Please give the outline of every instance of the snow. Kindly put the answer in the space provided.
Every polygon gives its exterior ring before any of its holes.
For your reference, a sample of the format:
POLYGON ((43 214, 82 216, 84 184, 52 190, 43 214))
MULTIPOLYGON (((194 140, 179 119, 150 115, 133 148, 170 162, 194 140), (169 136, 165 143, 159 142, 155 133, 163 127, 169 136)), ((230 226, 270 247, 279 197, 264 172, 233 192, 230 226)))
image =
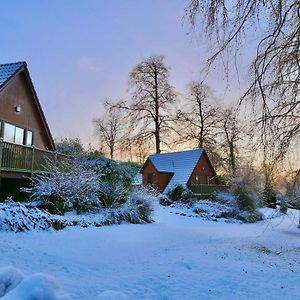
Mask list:
POLYGON ((129 300, 129 298, 123 293, 115 291, 109 290, 101 293, 97 300, 129 300))
MULTIPOLYGON (((91 300, 110 299, 170 299, 174 300, 191 299, 295 299, 299 298, 300 248, 300 230, 297 225, 299 215, 292 211, 286 216, 278 216, 255 224, 246 224, 206 221, 196 217, 181 216, 170 212, 171 208, 158 206, 154 217, 157 222, 150 224, 127 224, 107 226, 98 228, 92 227, 86 228, 74 227, 55 232, 54 231, 15 233, 4 232, 0 233, 0 266, 15 265, 26 274, 47 273, 58 281, 59 285, 47 281, 46 277, 26 277, 12 292, 22 288, 24 293, 30 293, 34 286, 44 286, 54 293, 55 297, 67 297, 59 286, 69 293, 71 299, 91 300)), ((40 299, 24 297, 8 298, 9 293, 3 299, 25 300, 40 299)), ((272 210, 263 210, 268 216, 272 217, 272 210)), ((67 298, 40 298, 54 300, 67 298)))
POLYGON ((5 267, 0 270, 0 297, 2 297, 6 294, 13 289, 18 286, 19 283, 23 280, 25 276, 21 271, 14 267, 5 267))
POLYGON ((44 274, 35 274, 30 276, 29 276, 20 282, 14 289, 9 292, 3 297, 0 299, 7 300, 71 300, 62 289, 56 279, 48 275, 44 274))

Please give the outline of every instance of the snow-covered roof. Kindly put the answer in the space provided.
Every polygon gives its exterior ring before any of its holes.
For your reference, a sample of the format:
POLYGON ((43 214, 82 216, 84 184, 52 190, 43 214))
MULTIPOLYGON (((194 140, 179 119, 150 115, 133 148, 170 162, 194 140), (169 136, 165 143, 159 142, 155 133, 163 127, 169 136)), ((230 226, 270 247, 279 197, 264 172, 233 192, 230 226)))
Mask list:
POLYGON ((196 150, 191 150, 168 153, 150 155, 149 159, 152 163, 158 172, 167 172, 174 173, 170 181, 165 189, 166 192, 176 184, 181 184, 186 185, 196 165, 204 151, 203 149, 194 149, 196 150))
POLYGON ((27 64, 24 62, 16 62, 18 63, 0 64, 0 88, 22 67, 27 64))

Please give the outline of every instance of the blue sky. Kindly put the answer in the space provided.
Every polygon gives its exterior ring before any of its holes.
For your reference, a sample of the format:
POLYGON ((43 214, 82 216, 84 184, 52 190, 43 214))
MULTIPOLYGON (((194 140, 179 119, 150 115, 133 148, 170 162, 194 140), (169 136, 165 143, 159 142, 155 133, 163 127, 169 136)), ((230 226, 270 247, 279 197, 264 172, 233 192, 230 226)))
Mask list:
MULTIPOLYGON (((1 3, 0 20, 1 34, 0 63, 26 61, 53 135, 57 139, 64 137, 79 137, 86 143, 94 143, 92 119, 103 114, 103 101, 108 97, 113 98, 126 97, 128 74, 134 66, 144 58, 154 54, 166 54, 166 62, 171 68, 171 83, 183 94, 187 83, 200 78, 200 71, 207 59, 208 41, 189 34, 189 25, 182 20, 187 0, 34 0, 19 1, 15 0, 5 0, 1 3)), ((234 101, 237 94, 236 90, 224 94, 223 75, 219 72, 212 72, 208 80, 218 97, 234 101)))

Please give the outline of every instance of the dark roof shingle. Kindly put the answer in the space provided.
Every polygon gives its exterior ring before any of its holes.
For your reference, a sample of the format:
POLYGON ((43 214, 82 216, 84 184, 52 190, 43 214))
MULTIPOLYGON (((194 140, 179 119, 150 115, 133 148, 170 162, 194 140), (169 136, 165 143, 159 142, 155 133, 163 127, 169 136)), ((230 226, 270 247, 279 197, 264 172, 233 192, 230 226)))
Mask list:
POLYGON ((0 64, 0 89, 16 72, 26 64, 25 62, 16 62, 18 63, 0 64))

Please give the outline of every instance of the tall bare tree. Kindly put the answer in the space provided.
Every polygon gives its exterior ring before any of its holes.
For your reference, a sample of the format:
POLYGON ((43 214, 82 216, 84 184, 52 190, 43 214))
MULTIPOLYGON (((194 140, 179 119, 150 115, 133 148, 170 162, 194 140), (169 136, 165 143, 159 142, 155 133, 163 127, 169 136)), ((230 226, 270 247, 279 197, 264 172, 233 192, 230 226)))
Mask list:
POLYGON ((242 126, 238 119, 237 115, 236 110, 232 108, 229 108, 222 111, 222 118, 220 124, 220 131, 219 133, 222 138, 223 136, 223 141, 222 145, 225 151, 224 151, 226 156, 226 160, 228 164, 228 168, 231 176, 236 178, 237 172, 237 166, 238 144, 237 146, 238 141, 242 139, 243 135, 243 131, 242 126))
POLYGON ((169 127, 168 123, 170 116, 169 106, 174 100, 176 96, 175 92, 169 81, 169 69, 164 62, 165 58, 162 54, 157 56, 152 56, 144 60, 136 66, 134 68, 129 75, 129 88, 132 94, 132 103, 125 103, 117 106, 120 108, 126 109, 130 112, 131 118, 135 120, 139 138, 144 139, 154 137, 156 153, 161 153, 162 135, 169 127))
POLYGON ((100 142, 107 146, 109 150, 110 158, 113 159, 117 144, 120 142, 121 138, 122 122, 122 118, 121 111, 115 107, 115 103, 111 102, 105 102, 105 113, 103 117, 94 120, 94 125, 99 138, 100 142))
POLYGON ((274 127, 281 144, 282 151, 286 151, 293 139, 299 135, 300 131, 300 50, 300 0, 294 0, 191 0, 186 8, 186 13, 193 27, 201 27, 207 34, 212 42, 212 54, 209 60, 209 66, 227 50, 232 50, 231 54, 242 49, 242 43, 247 41, 247 36, 253 36, 257 31, 256 55, 251 67, 252 82, 244 95, 261 100, 262 115, 260 119, 264 134, 267 127, 274 127))
POLYGON ((177 121, 181 124, 180 129, 180 134, 181 138, 185 141, 191 141, 196 143, 198 148, 208 147, 214 144, 215 129, 216 129, 218 121, 218 117, 217 108, 213 106, 210 102, 213 97, 210 87, 201 82, 192 82, 189 86, 189 92, 188 101, 184 103, 185 107, 183 110, 179 110, 177 114, 177 121))

